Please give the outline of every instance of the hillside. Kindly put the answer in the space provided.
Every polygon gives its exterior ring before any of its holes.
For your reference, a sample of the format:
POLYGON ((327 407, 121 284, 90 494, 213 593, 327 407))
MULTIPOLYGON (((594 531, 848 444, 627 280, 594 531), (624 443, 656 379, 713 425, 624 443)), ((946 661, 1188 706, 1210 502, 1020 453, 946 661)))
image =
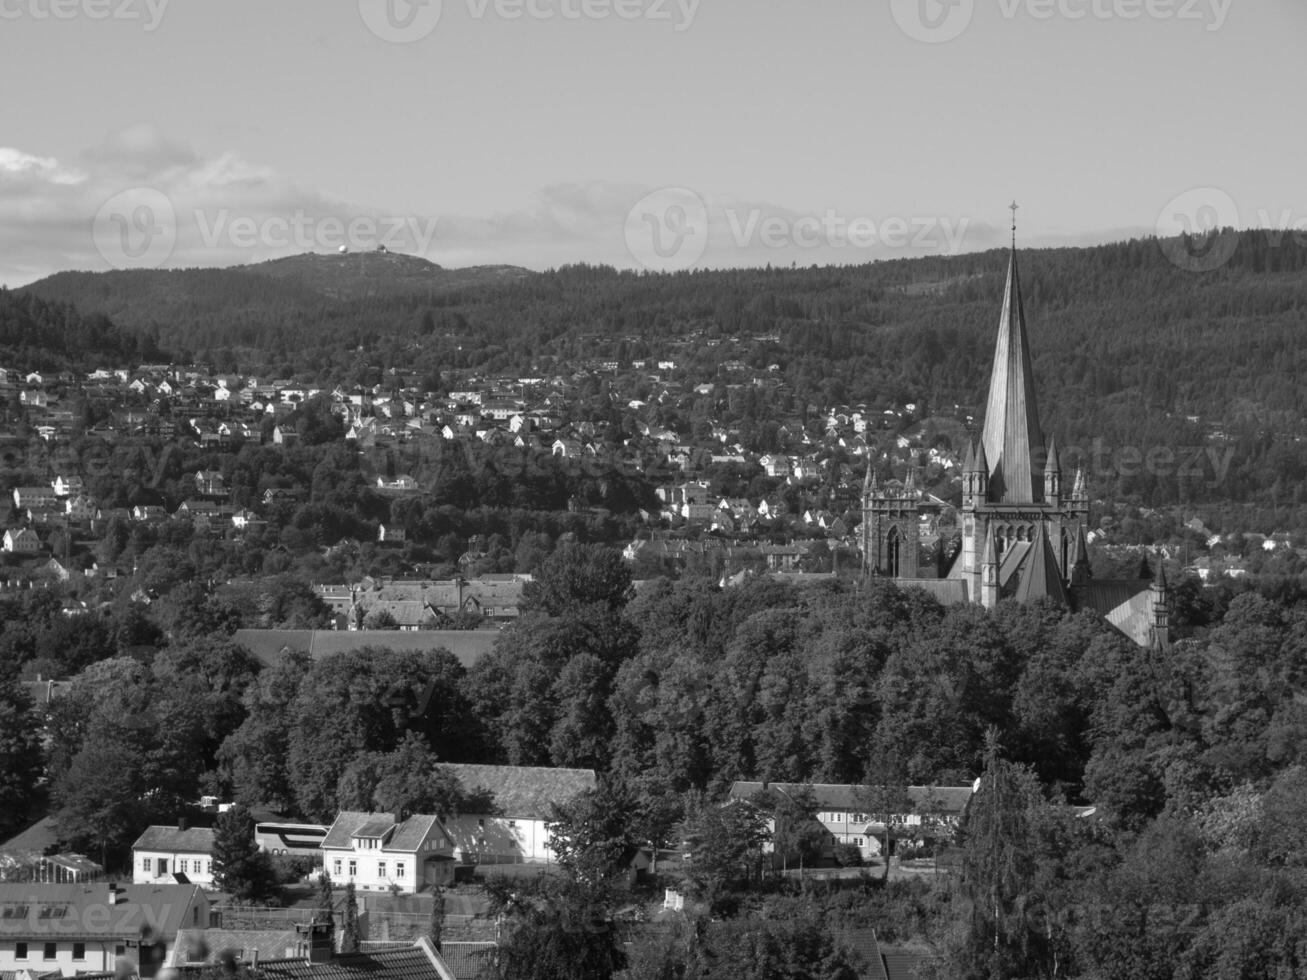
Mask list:
POLYGON ((175 331, 199 327, 220 337, 232 324, 276 320, 295 313, 319 315, 323 309, 340 302, 387 297, 429 296, 458 289, 516 281, 532 274, 510 265, 449 270, 419 257, 387 252, 362 253, 304 254, 247 266, 169 270, 119 270, 102 273, 61 272, 23 288, 22 292, 53 301, 73 304, 81 310, 104 314, 125 328, 165 330, 175 339, 175 331))

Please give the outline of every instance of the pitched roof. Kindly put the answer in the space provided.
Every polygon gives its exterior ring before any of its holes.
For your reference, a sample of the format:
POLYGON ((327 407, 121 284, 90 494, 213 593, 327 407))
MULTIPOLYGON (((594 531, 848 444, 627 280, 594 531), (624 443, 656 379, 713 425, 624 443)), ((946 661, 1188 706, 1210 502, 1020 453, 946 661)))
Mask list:
POLYGON ((492 794, 503 817, 544 820, 550 819, 550 804, 560 804, 596 787, 597 779, 594 770, 454 764, 442 767, 458 778, 466 791, 485 790, 492 794))
POLYGON ((458 980, 491 980, 495 975, 493 954, 497 946, 492 942, 442 942, 440 953, 458 980))
POLYGON ((455 980, 446 963, 423 942, 410 948, 367 953, 340 954, 325 962, 311 963, 304 959, 262 962, 253 971, 263 980, 455 980))
POLYGON ((1017 600, 1024 603, 1039 598, 1051 598, 1064 605, 1068 605, 1068 599, 1059 568, 1048 538, 1041 527, 1037 526, 1035 532, 1036 541, 1032 542, 1028 558, 1021 568, 1015 594, 1017 600))
POLYGON ((145 830, 133 845, 133 850, 179 851, 208 854, 212 853, 214 845, 214 832, 212 828, 198 827, 181 830, 174 826, 152 825, 145 830))
POLYGON ((192 924, 191 909, 201 894, 199 886, 178 884, 130 884, 118 886, 117 898, 113 905, 108 904, 109 885, 101 883, 52 884, 46 883, 0 883, 0 915, 6 934, 14 938, 53 936, 65 939, 139 938, 141 923, 150 923, 159 935, 172 938, 182 926, 192 924))
POLYGON ((393 833, 380 849, 386 852, 415 853, 433 831, 452 848, 453 843, 435 815, 412 815, 397 825, 392 814, 355 811, 340 811, 321 842, 321 848, 353 849, 353 839, 357 837, 382 837, 393 829, 393 833))
POLYGON ((1036 404, 1034 379, 1015 249, 1011 253, 1003 307, 998 332, 981 443, 989 465, 989 500, 993 502, 1030 503, 1043 501, 1043 441, 1036 404))

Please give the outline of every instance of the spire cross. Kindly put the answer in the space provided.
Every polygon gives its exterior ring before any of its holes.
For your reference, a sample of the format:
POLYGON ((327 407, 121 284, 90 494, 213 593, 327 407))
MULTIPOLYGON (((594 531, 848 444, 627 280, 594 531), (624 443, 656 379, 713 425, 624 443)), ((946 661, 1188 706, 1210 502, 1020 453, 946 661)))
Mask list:
POLYGON ((1017 213, 1020 207, 1015 200, 1014 200, 1009 207, 1012 212, 1012 224, 1011 228, 1012 232, 1012 236, 1013 248, 1015 248, 1016 225, 1017 213))

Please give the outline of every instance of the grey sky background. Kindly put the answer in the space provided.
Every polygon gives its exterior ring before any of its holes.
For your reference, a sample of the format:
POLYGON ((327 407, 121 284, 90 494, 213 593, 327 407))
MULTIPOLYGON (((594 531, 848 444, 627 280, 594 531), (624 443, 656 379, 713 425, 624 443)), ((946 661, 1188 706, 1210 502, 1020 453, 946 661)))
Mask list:
POLYGON ((453 266, 507 262, 540 269, 578 261, 656 268, 843 262, 989 248, 1007 240, 1008 200, 1018 198, 1023 245, 1095 243, 1214 222, 1307 229, 1303 60, 1307 13, 1303 0, 596 0, 448 0, 416 7, 396 0, 0 0, 0 281, 13 287, 60 269, 238 264, 302 252, 386 246, 453 266))

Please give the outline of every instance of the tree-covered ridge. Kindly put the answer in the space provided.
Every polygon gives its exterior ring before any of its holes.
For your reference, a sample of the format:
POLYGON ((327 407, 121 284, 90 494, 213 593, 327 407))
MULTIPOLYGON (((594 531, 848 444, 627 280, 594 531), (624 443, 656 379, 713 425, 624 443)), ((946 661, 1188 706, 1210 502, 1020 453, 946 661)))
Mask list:
POLYGON ((158 358, 159 352, 151 332, 120 329, 104 313, 80 310, 67 302, 47 301, 31 294, 0 290, 0 367, 33 370, 83 369, 91 364, 106 362, 114 364, 135 363, 158 358))

